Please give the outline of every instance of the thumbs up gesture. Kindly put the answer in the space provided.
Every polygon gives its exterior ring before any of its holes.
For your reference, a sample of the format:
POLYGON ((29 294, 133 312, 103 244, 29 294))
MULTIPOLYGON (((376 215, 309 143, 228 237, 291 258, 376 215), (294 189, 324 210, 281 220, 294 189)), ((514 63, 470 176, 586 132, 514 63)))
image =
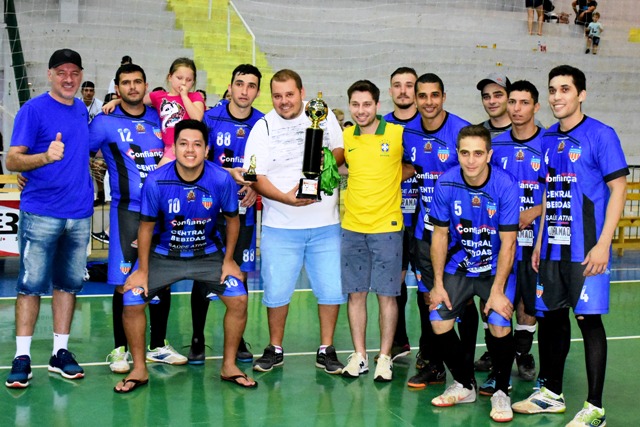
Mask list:
POLYGON ((45 155, 48 163, 51 163, 62 160, 64 155, 64 144, 62 141, 62 135, 59 131, 56 135, 56 140, 52 141, 45 155))

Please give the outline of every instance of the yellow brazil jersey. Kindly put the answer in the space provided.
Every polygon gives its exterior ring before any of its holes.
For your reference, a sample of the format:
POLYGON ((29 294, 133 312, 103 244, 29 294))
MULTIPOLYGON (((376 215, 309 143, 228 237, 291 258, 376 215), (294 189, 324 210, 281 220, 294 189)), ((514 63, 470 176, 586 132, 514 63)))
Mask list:
POLYGON ((345 198, 345 213, 342 223, 344 229, 361 233, 382 233, 402 230, 403 222, 401 208, 401 189, 403 148, 402 139, 403 126, 388 123, 379 115, 380 122, 375 133, 361 135, 359 126, 353 126, 344 130, 344 154, 349 173, 345 198))

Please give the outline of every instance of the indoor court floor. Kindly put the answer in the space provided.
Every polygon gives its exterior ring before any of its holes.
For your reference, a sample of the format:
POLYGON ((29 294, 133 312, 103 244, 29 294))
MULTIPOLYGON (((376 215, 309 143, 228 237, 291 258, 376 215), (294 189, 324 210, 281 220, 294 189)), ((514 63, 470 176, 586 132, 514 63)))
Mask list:
MULTIPOLYGON (((429 403, 432 398, 444 391, 446 385, 434 385, 422 390, 410 390, 405 383, 415 372, 415 346, 410 355, 394 363, 394 380, 390 383, 374 383, 373 378, 373 357, 378 346, 377 305, 372 295, 369 299, 369 320, 368 341, 371 373, 355 380, 329 375, 315 367, 315 353, 318 343, 317 309, 312 295, 302 280, 291 304, 284 344, 284 366, 267 373, 252 372, 250 364, 240 364, 241 369, 259 381, 258 389, 244 389, 218 379, 221 360, 223 303, 212 302, 207 325, 207 359, 204 366, 149 364, 150 381, 148 386, 124 395, 113 393, 113 386, 124 376, 111 373, 104 359, 112 348, 110 287, 105 284, 88 283, 77 303, 70 345, 87 374, 83 380, 69 381, 46 370, 52 343, 52 322, 49 298, 44 298, 32 347, 33 379, 26 390, 5 389, 0 394, 0 426, 189 426, 193 425, 238 426, 485 426, 495 424, 489 419, 490 400, 480 395, 476 403, 450 408, 436 408, 429 403)), ((639 359, 640 349, 640 252, 627 251, 623 257, 613 256, 611 314, 604 317, 609 339, 609 358, 604 400, 609 426, 635 426, 640 412, 633 389, 640 381, 639 359)), ((515 415, 513 426, 564 426, 581 407, 586 396, 586 377, 584 369, 584 353, 579 331, 574 321, 572 329, 573 342, 565 373, 566 414, 548 415, 515 415)), ((15 349, 14 332, 14 289, 17 272, 17 259, 0 259, 0 378, 8 375, 15 349)), ((174 286, 168 338, 175 348, 186 354, 190 343, 191 326, 188 282, 174 286)), ((258 282, 254 276, 250 282, 249 322, 244 336, 258 357, 268 342, 268 330, 258 282)), ((334 344, 343 363, 352 349, 346 312, 342 307, 334 344)), ((415 287, 410 287, 407 320, 411 345, 417 345, 419 333, 418 311, 415 302, 415 287)), ((521 400, 530 394, 533 383, 523 382, 514 375, 512 401, 521 400)), ((479 334, 476 357, 486 350, 479 334)), ((477 372, 477 381, 482 384, 486 374, 477 372)))

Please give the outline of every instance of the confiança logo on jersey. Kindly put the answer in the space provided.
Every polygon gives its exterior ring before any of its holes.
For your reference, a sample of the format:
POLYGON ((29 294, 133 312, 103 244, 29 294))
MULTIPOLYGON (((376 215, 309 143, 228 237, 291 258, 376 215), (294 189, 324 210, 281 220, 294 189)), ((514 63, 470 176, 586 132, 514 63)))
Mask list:
POLYGON ((455 228, 459 234, 469 233, 476 234, 481 234, 486 233, 484 234, 495 235, 497 230, 493 227, 488 225, 482 225, 478 227, 465 227, 461 224, 458 224, 455 228))
POLYGON ((575 174, 576 173, 568 173, 559 175, 554 176, 550 176, 548 173, 545 179, 547 183, 560 182, 574 183, 577 182, 577 178, 575 174))
POLYGON ((170 223, 172 227, 190 226, 201 225, 205 225, 212 220, 210 219, 212 218, 195 218, 191 219, 187 218, 187 219, 180 221, 174 219, 170 223))
POLYGON ((231 163, 243 163, 244 161, 244 156, 237 156, 229 157, 222 153, 218 158, 220 164, 231 163))
POLYGON ((156 158, 154 157, 160 158, 163 156, 164 152, 162 148, 158 149, 152 149, 140 152, 137 152, 130 148, 127 151, 127 155, 134 160, 137 158, 156 158))

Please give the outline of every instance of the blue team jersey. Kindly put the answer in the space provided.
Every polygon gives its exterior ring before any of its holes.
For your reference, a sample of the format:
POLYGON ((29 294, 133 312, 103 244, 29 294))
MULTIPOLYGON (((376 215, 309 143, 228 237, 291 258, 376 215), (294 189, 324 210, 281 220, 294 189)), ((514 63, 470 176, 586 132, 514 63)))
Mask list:
POLYGON ((583 121, 567 132, 560 131, 559 124, 555 124, 548 129, 542 140, 543 161, 539 176, 540 181, 546 184, 546 203, 545 224, 542 236, 541 258, 546 260, 580 262, 584 260, 586 255, 596 243, 602 232, 606 214, 606 208, 610 193, 606 183, 617 178, 627 176, 629 172, 619 138, 612 128, 592 118, 584 116, 583 121))
POLYGON ((73 105, 62 104, 51 97, 48 92, 30 100, 21 107, 15 118, 11 142, 11 147, 26 147, 26 155, 32 155, 46 152, 58 133, 61 133, 64 146, 64 157, 60 160, 22 173, 28 182, 20 196, 20 209, 29 213, 63 219, 78 219, 90 217, 93 212, 93 188, 89 168, 89 152, 88 111, 83 102, 75 97, 73 105))
POLYGON ((213 253, 223 249, 224 245, 216 228, 216 221, 219 211, 228 216, 237 216, 238 208, 235 182, 225 170, 206 160, 203 172, 195 182, 185 182, 177 174, 175 161, 165 165, 149 176, 143 188, 141 215, 141 220, 147 222, 156 222, 152 242, 152 250, 161 255, 176 257, 190 257, 213 253))
MULTIPOLYGON (((417 182, 414 178, 410 178, 401 183, 402 199, 402 205, 403 219, 405 228, 410 228, 413 224, 413 217, 415 214, 419 192, 417 182)), ((407 120, 403 120, 396 118, 392 111, 383 117, 386 122, 400 125, 404 127, 409 123, 415 120, 420 120, 420 116, 417 112, 414 116, 407 120)))
MULTIPOLYGON (((545 130, 538 127, 536 133, 530 138, 526 140, 517 140, 509 130, 495 137, 492 142, 493 153, 491 163, 509 172, 517 179, 519 186, 520 211, 526 210, 542 203, 543 186, 539 183, 538 178, 541 162, 541 143, 545 130)), ((516 255, 516 261, 522 261, 522 247, 533 247, 538 234, 540 220, 536 219, 526 228, 518 231, 518 243, 516 255)))
MULTIPOLYGON (((242 167, 244 162, 244 155, 246 143, 250 132, 257 121, 265 115, 261 112, 253 107, 249 117, 245 119, 238 119, 232 116, 228 109, 229 102, 226 100, 222 100, 216 106, 205 112, 203 121, 207 126, 209 130, 209 159, 218 165, 227 168, 242 167)), ((255 224, 255 205, 246 209, 245 225, 250 226, 255 224)), ((236 184, 238 191, 242 187, 236 184)), ((245 195, 239 195, 240 198, 245 195)))
POLYGON ((113 207, 139 212, 141 203, 141 189, 149 173, 155 170, 163 155, 164 145, 162 140, 159 115, 153 108, 145 107, 145 113, 140 116, 131 116, 118 106, 110 115, 98 114, 91 123, 89 128, 91 152, 96 152, 101 149, 108 168, 112 202, 113 207))
POLYGON ((460 274, 472 277, 495 276, 501 242, 499 232, 514 232, 518 231, 519 209, 518 187, 516 179, 509 173, 490 165, 489 178, 483 185, 476 187, 468 185, 463 178, 460 166, 455 167, 444 173, 437 182, 430 216, 434 225, 449 228, 449 244, 444 272, 451 274, 460 274))
POLYGON ((453 114, 446 112, 446 117, 442 124, 437 130, 429 131, 424 128, 420 119, 413 121, 405 127, 403 139, 405 150, 405 157, 408 157, 416 170, 416 174, 412 179, 416 181, 419 189, 418 208, 414 225, 416 238, 430 242, 433 225, 430 220, 435 184, 439 177, 445 172, 458 164, 456 148, 457 137, 460 129, 468 125, 468 122, 453 114))

